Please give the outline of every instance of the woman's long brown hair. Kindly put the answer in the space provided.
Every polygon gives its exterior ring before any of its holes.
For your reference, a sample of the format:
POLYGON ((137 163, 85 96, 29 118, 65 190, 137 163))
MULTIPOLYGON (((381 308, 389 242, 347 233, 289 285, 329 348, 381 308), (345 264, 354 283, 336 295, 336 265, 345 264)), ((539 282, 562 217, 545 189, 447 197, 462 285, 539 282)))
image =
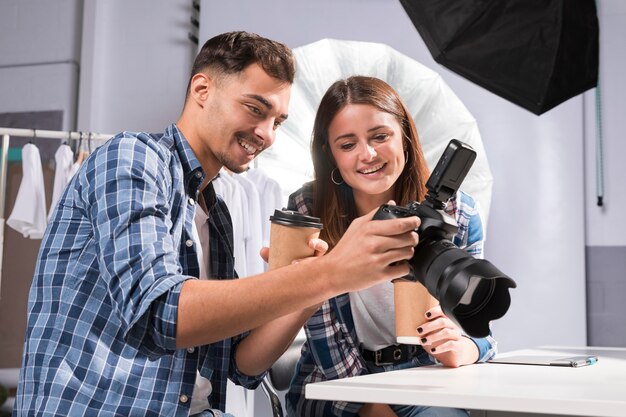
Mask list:
MULTIPOLYGON (((396 91, 385 82, 377 78, 362 76, 353 76, 343 80, 337 81, 327 90, 320 103, 315 119, 312 136, 311 150, 315 174, 314 189, 314 215, 320 218, 324 226, 320 237, 328 242, 331 249, 335 246, 350 224, 357 216, 352 190, 347 184, 335 185, 330 177, 336 165, 328 143, 328 129, 336 114, 348 104, 361 104, 370 105, 395 117, 402 127, 404 147, 408 155, 405 167, 395 185, 394 199, 396 204, 403 205, 411 201, 423 201, 427 191, 425 185, 429 174, 413 119, 396 91)), ((338 172, 335 172, 335 180, 339 182, 338 172)))

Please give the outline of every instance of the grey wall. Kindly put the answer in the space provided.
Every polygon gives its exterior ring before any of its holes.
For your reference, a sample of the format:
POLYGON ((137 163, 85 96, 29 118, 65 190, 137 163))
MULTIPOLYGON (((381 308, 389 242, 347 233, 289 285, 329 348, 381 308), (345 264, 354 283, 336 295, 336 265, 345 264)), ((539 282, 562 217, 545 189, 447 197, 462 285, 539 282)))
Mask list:
POLYGON ((82 2, 78 0, 59 0, 52 2, 44 2, 33 0, 3 0, 0 4, 0 25, 2 32, 0 39, 0 112, 19 112, 57 110, 63 111, 63 129, 72 129, 76 127, 76 100, 78 88, 79 57, 82 21, 82 2))
POLYGON ((187 39, 192 11, 192 2, 188 0, 159 1, 143 0, 126 1, 120 0, 84 0, 84 23, 82 33, 81 67, 78 124, 78 129, 107 133, 116 133, 124 130, 158 132, 177 119, 181 112, 190 70, 197 47, 187 39))
POLYGON ((588 246, 586 251, 587 269, 588 316, 587 321, 589 346, 626 346, 626 305, 624 301, 626 294, 626 246, 588 246))
POLYGON ((596 161, 596 100, 595 91, 585 93, 585 185, 586 189, 585 208, 586 219, 585 226, 586 238, 589 346, 626 346, 626 262, 626 228, 624 220, 624 209, 626 202, 624 165, 626 161, 626 144, 623 121, 626 108, 624 101, 626 94, 626 56, 623 51, 626 40, 626 2, 615 0, 603 0, 598 2, 598 12, 601 25, 600 38, 600 104, 604 137, 604 207, 596 206, 596 170, 599 165, 596 161))

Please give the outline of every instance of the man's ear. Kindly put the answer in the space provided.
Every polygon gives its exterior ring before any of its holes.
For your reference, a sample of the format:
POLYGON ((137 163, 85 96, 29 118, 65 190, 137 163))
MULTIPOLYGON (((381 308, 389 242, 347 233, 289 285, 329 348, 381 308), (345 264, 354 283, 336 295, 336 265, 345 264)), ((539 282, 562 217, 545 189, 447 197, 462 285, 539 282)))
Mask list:
POLYGON ((202 73, 197 73, 191 78, 190 89, 190 98, 200 105, 202 106, 205 101, 209 95, 211 90, 214 86, 214 84, 210 77, 206 74, 202 73))

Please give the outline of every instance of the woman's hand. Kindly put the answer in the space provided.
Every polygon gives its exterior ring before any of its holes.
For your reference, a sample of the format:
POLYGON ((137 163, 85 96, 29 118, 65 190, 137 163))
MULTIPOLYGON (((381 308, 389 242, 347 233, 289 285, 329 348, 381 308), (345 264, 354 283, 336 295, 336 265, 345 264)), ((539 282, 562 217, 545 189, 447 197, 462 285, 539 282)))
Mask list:
MULTIPOLYGON (((313 257, 323 256, 327 252, 329 247, 327 242, 321 239, 317 238, 313 238, 308 241, 308 247, 314 250, 313 257)), ((269 254, 270 248, 266 247, 262 247, 260 250, 260 255, 267 264, 269 261, 269 254)), ((291 262, 293 263, 298 263, 308 258, 298 259, 291 262)))
POLYGON ((479 350, 475 343, 470 339, 462 334, 461 329, 444 314, 440 306, 436 306, 425 313, 427 321, 418 327, 417 331, 424 349, 444 365, 450 367, 457 367, 468 364, 475 363, 479 357, 479 350))

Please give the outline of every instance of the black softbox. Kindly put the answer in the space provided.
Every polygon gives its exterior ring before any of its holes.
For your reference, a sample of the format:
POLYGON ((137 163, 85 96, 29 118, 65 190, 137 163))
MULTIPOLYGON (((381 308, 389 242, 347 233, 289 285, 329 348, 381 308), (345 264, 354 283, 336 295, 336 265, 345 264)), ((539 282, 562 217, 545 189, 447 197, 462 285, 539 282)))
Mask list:
POLYGON ((570 98, 596 86, 598 73, 598 43, 599 33, 595 0, 399 0, 436 61, 453 71, 494 93, 538 115, 547 111, 570 98))

